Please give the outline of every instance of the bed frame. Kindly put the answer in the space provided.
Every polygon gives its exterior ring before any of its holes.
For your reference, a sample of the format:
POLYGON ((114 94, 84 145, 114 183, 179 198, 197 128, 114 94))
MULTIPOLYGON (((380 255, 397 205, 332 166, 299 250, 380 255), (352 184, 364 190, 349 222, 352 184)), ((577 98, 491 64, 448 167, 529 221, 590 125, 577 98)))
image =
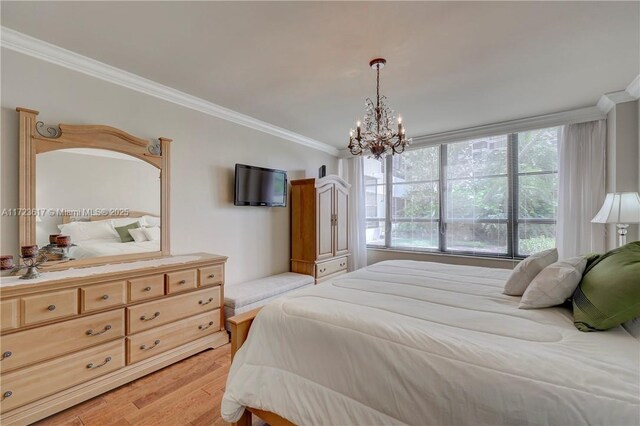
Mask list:
MULTIPOLYGON (((236 353, 248 337, 249 331, 253 321, 261 308, 256 309, 229 318, 228 321, 230 325, 231 337, 231 358, 232 362, 236 353)), ((252 415, 256 416, 271 426, 295 426, 295 424, 275 413, 251 407, 246 407, 244 414, 234 425, 239 426, 251 426, 252 422, 252 415)))
MULTIPOLYGON (((100 215, 92 216, 80 217, 80 219, 85 219, 89 221, 99 221, 112 219, 133 218, 138 218, 144 216, 150 216, 159 217, 159 215, 146 212, 136 211, 129 211, 128 214, 123 213, 122 215, 100 215)), ((66 214, 62 216, 62 223, 67 224, 78 220, 77 216, 70 214, 66 214)))

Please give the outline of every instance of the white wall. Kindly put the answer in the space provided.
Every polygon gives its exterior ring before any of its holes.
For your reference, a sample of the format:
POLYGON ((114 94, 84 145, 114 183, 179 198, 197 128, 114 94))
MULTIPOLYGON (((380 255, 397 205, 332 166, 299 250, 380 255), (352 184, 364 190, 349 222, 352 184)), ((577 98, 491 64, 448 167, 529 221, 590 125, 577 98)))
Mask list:
MULTIPOLYGON (((606 192, 627 192, 640 190, 640 163, 638 159, 640 155, 639 116, 639 100, 617 104, 608 114, 607 119, 607 177, 606 192)), ((618 240, 615 225, 608 225, 607 230, 607 249, 617 248, 618 240)), ((637 225, 631 225, 628 230, 627 241, 634 241, 640 239, 640 233, 637 225)))
MULTIPOLYGON (((18 206, 18 115, 14 108, 20 106, 40 111, 38 118, 50 124, 64 123, 81 124, 108 124, 143 138, 167 137, 172 139, 171 196, 171 246, 174 254, 204 251, 228 256, 227 283, 234 283, 285 271, 289 269, 289 208, 233 207, 233 176, 235 162, 288 170, 290 179, 316 176, 319 166, 326 164, 329 173, 336 173, 337 160, 330 155, 244 127, 222 120, 2 48, 1 81, 2 85, 0 167, 1 185, 0 208, 9 208, 18 206)), ((18 251, 18 218, 2 216, 0 223, 0 252, 8 254, 18 251)))

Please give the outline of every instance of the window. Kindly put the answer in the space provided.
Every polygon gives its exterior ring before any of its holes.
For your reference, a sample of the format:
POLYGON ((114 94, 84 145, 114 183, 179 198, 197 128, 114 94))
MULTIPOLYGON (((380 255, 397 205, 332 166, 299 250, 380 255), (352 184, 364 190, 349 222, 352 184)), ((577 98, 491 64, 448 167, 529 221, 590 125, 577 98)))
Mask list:
POLYGON ((365 159, 366 216, 367 220, 367 245, 374 246, 418 250, 511 257, 523 257, 535 252, 555 246, 555 227, 557 203, 557 144, 559 128, 555 127, 419 148, 383 160, 365 159))
POLYGON ((391 175, 392 179, 391 186, 391 245, 395 247, 402 247, 426 249, 438 249, 439 235, 439 147, 428 147, 418 150, 408 151, 401 155, 392 157, 391 175))
POLYGON ((366 233, 366 240, 368 245, 381 246, 385 246, 385 219, 386 215, 385 196, 385 182, 386 178, 384 162, 372 159, 365 159, 364 164, 365 204, 367 222, 366 233))

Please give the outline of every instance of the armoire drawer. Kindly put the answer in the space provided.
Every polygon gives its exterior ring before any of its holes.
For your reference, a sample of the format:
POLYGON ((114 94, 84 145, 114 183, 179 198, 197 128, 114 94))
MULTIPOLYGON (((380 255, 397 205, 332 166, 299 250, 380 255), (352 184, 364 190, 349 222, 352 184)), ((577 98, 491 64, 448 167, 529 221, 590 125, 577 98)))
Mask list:
POLYGON ((221 285, 224 281, 224 267, 222 264, 204 268, 198 268, 198 282, 200 287, 216 285, 221 285))
POLYGON ((197 288, 197 272, 194 268, 193 270, 181 271, 168 273, 166 274, 167 290, 167 294, 175 293, 193 289, 197 288))
POLYGON ((126 303, 126 282, 123 281, 104 284, 84 287, 80 289, 81 292, 82 312, 90 312, 116 306, 122 305, 126 303))
POLYGON ((164 294, 164 286, 165 278, 163 274, 134 279, 128 281, 128 286, 129 302, 135 302, 165 295, 164 294))
POLYGON ((105 344, 79 352, 4 374, 0 386, 0 395, 2 399, 1 409, 3 413, 31 402, 121 368, 125 365, 125 351, 124 338, 116 341, 105 344))
POLYGON ((220 331, 220 308, 216 310, 197 315, 162 326, 131 336, 127 338, 127 364, 132 364, 199 338, 220 331))
POLYGON ((0 302, 0 330, 4 331, 12 329, 19 327, 19 299, 11 299, 0 302))
POLYGON ((0 340, 0 368, 4 372, 82 349, 125 336, 124 308, 116 310, 102 313, 44 326, 3 336, 0 340))
POLYGON ((220 308, 220 287, 213 287, 155 301, 149 302, 131 307, 127 307, 127 326, 128 334, 140 332, 161 325, 165 324, 190 316, 215 309, 220 308))
POLYGON ((78 293, 77 289, 72 289, 46 293, 21 298, 22 325, 29 325, 78 314, 78 293))
POLYGON ((342 257, 344 258, 340 258, 325 262, 319 263, 317 265, 316 277, 318 278, 330 275, 347 269, 347 257, 342 257))

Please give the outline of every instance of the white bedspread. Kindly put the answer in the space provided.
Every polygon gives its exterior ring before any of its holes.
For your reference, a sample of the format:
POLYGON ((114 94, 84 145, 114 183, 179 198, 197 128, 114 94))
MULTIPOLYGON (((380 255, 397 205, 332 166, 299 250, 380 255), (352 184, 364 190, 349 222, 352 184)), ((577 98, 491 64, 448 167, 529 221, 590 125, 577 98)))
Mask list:
POLYGON ((573 326, 571 312, 563 307, 538 310, 517 310, 519 298, 500 294, 509 271, 411 261, 386 261, 280 299, 263 308, 251 327, 249 338, 237 354, 230 371, 222 406, 222 417, 228 421, 237 421, 246 406, 272 411, 300 425, 396 424, 445 425, 525 425, 530 424, 575 425, 589 424, 640 425, 640 343, 620 327, 606 332, 582 333, 573 326))
POLYGON ((69 256, 75 259, 82 259, 96 257, 109 256, 160 251, 160 241, 129 242, 124 243, 118 238, 112 239, 101 239, 87 240, 76 243, 76 246, 71 247, 69 251, 69 256))

